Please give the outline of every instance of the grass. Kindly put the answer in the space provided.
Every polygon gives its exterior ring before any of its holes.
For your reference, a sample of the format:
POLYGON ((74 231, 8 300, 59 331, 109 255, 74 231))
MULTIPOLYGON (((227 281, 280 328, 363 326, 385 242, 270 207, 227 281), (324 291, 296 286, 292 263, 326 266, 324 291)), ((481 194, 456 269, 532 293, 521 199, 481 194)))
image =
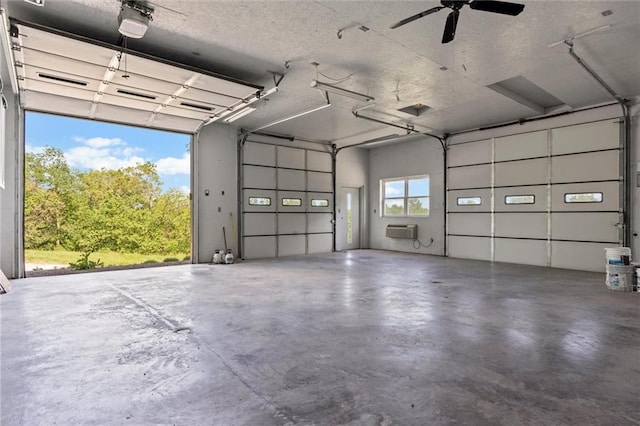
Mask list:
MULTIPOLYGON (((100 260, 104 266, 115 266, 132 265, 148 263, 160 263, 166 261, 184 260, 189 254, 185 253, 179 254, 150 254, 128 253, 106 252, 95 252, 90 255, 89 259, 95 261, 100 260)), ((25 252, 25 261, 28 263, 68 265, 72 262, 76 262, 81 256, 81 252, 58 250, 48 251, 27 249, 25 252)))

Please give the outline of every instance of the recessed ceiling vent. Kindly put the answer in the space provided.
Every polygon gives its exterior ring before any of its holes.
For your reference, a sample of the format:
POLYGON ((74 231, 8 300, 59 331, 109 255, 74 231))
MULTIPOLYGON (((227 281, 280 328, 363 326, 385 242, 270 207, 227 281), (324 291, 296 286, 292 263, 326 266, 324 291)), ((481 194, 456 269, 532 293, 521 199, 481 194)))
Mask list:
POLYGON ((211 111, 214 109, 208 106, 197 104, 182 102, 180 104, 187 107, 205 111, 211 111))
POLYGON ((72 84, 80 86, 86 86, 89 84, 86 82, 82 81, 54 75, 45 73, 37 73, 38 76, 43 79, 52 80, 52 81, 65 83, 72 84))
POLYGON ((419 116, 420 116, 430 109, 432 109, 430 107, 421 103, 417 103, 417 104, 412 105, 399 109, 398 111, 418 117, 419 116))
POLYGON ((502 95, 507 97, 542 114, 548 109, 565 104, 560 100, 532 82, 522 76, 517 76, 512 78, 492 84, 487 87, 502 95))
POLYGON ((130 90, 116 89, 117 93, 123 94, 125 95, 138 97, 143 99, 154 100, 156 99, 156 96, 154 96, 142 93, 131 91, 130 90))

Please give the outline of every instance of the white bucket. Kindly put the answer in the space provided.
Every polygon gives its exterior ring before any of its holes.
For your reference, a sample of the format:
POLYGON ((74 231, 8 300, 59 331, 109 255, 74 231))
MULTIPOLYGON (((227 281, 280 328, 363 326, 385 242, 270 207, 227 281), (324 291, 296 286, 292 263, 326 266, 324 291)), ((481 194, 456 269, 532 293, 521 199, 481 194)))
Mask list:
POLYGON ((630 265, 618 265, 608 264, 606 267, 607 274, 606 275, 606 284, 609 289, 620 291, 632 291, 634 283, 634 266, 630 265))
POLYGON ((623 263, 622 256, 628 256, 631 260, 631 249, 627 247, 617 247, 613 248, 605 248, 606 258, 606 263, 614 265, 622 265, 623 263))

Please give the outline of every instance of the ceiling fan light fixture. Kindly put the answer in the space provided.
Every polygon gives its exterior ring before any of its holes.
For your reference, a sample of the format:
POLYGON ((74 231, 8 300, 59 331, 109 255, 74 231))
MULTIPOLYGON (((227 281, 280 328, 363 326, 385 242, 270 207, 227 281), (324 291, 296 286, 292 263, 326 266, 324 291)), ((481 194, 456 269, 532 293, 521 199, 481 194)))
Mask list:
POLYGON ((367 95, 345 89, 326 83, 321 82, 314 79, 311 83, 311 87, 328 92, 344 96, 361 101, 369 102, 375 100, 375 98, 367 95))
POLYGON ((137 39, 142 38, 145 34, 148 28, 148 24, 150 20, 150 13, 146 14, 134 8, 127 4, 123 4, 119 16, 118 15, 119 26, 118 30, 125 37, 137 39))

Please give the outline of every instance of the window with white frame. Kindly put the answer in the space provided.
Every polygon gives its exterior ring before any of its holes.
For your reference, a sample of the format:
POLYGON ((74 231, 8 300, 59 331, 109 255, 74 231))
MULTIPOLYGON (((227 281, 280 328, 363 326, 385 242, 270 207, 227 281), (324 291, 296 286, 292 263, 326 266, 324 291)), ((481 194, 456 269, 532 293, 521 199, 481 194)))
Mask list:
POLYGON ((382 216, 429 216, 429 175, 423 175, 417 176, 386 179, 381 180, 381 212, 382 216))

